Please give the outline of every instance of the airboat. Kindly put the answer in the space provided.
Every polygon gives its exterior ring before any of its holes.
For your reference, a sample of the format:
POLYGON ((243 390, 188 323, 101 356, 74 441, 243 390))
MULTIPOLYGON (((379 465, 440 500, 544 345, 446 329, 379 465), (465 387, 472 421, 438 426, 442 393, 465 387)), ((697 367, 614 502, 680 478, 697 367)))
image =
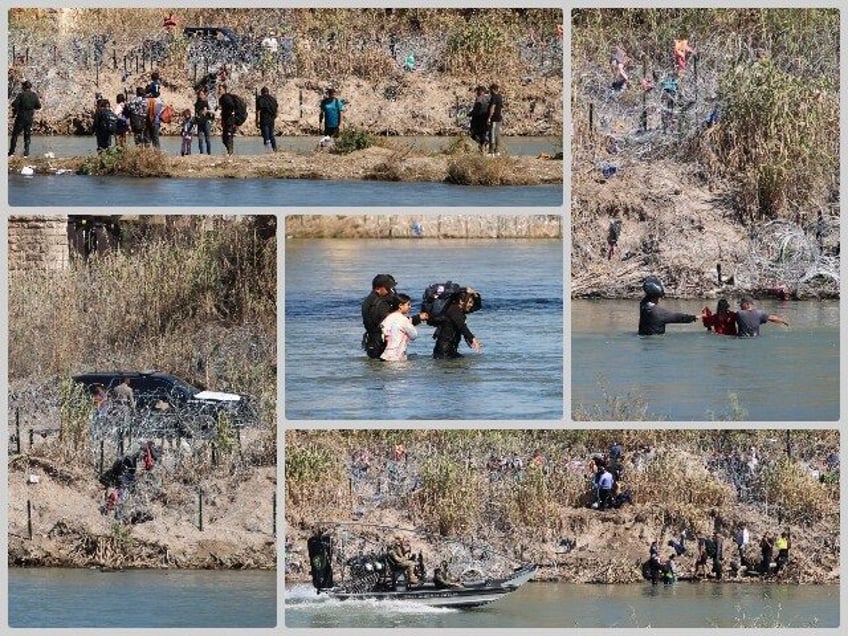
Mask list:
POLYGON ((483 606, 494 602, 512 593, 532 578, 536 571, 536 564, 522 563, 511 572, 499 578, 484 577, 477 571, 474 580, 464 580, 458 584, 448 587, 438 585, 432 580, 427 580, 422 557, 418 554, 418 565, 419 583, 407 582, 404 570, 394 567, 386 551, 376 551, 361 553, 347 559, 336 558, 333 539, 329 533, 318 532, 307 540, 313 586, 318 593, 337 600, 375 600, 408 601, 433 607, 465 609, 483 606), (343 565, 340 580, 336 582, 333 564, 334 560, 343 565))

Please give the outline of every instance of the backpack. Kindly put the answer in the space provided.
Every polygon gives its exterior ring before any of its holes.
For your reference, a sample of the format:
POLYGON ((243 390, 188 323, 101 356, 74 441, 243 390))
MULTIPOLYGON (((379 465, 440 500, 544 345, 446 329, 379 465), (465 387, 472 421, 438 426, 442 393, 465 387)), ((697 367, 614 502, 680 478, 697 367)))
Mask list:
POLYGON ((236 126, 244 124, 248 116, 246 103, 244 101, 239 95, 231 94, 233 98, 235 106, 233 121, 236 126))
POLYGON ((109 132, 111 134, 117 133, 118 123, 118 118, 116 114, 110 109, 104 109, 104 112, 102 116, 102 123, 104 130, 109 132))
MULTIPOLYGON (((430 314, 426 324, 433 326, 437 324, 443 316, 448 306, 460 295, 467 292, 469 289, 451 281, 445 283, 437 283, 429 285, 425 290, 422 297, 421 311, 430 314)), ((474 299, 474 304, 467 314, 480 309, 482 301, 480 294, 472 291, 474 299)))
POLYGON ((135 133, 139 133, 143 131, 145 126, 145 121, 147 113, 147 107, 143 99, 132 99, 125 108, 125 112, 130 122, 131 130, 135 133))
POLYGON ((170 105, 166 105, 163 109, 160 114, 160 121, 163 123, 168 124, 172 121, 174 114, 174 108, 170 105))

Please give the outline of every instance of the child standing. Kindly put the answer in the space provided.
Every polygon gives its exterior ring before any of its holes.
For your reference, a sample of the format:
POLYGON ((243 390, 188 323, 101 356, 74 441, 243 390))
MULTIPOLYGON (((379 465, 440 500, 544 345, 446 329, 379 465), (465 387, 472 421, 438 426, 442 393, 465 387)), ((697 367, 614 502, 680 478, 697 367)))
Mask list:
POLYGON ((191 144, 193 137, 193 133, 196 123, 196 119, 189 108, 182 111, 183 123, 181 129, 181 135, 182 141, 180 156, 191 155, 191 144))
POLYGON ((392 312, 381 322, 381 328, 386 347, 380 357, 386 361, 399 361, 407 359, 406 352, 409 341, 417 338, 417 331, 407 315, 410 309, 411 303, 410 297, 405 294, 396 294, 391 301, 392 312))

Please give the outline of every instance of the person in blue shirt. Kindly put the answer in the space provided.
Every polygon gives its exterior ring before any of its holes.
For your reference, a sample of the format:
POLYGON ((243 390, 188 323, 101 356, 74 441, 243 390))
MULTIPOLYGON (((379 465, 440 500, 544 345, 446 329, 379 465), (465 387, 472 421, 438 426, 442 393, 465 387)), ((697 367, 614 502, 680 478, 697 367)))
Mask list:
POLYGON ((327 88, 327 96, 320 102, 319 126, 324 125, 324 136, 337 137, 342 119, 342 113, 345 107, 345 102, 337 97, 334 88, 327 88))

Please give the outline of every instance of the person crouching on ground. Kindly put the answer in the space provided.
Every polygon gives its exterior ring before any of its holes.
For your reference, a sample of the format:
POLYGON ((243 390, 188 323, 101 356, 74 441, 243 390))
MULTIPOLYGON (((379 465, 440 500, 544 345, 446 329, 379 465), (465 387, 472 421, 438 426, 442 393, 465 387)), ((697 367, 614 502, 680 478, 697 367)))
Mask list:
POLYGON ((651 276, 644 280, 642 287, 645 295, 640 302, 640 314, 638 330, 638 335, 660 335, 665 333, 665 325, 672 323, 690 323, 696 320, 697 316, 668 310, 659 306, 660 298, 664 296, 664 288, 661 282, 655 277, 651 276))
POLYGON ((709 330, 721 335, 726 335, 737 336, 737 327, 736 323, 737 317, 737 313, 729 310, 729 302, 723 298, 718 301, 715 315, 712 313, 708 307, 704 307, 701 314, 703 325, 709 330))
POLYGON ((469 329, 466 322, 466 314, 475 310, 475 304, 479 295, 471 288, 467 288, 464 292, 458 294, 445 311, 439 322, 433 337, 436 341, 433 353, 433 357, 437 359, 449 359, 463 357, 458 351, 460 341, 463 337, 467 343, 476 353, 481 350, 482 344, 469 329))
POLYGON ((380 359, 387 361, 400 361, 408 359, 406 353, 409 341, 414 340, 417 336, 417 331, 413 325, 412 321, 407 315, 411 306, 411 298, 405 294, 395 294, 390 301, 391 313, 385 318, 381 324, 383 339, 386 345, 380 359))

